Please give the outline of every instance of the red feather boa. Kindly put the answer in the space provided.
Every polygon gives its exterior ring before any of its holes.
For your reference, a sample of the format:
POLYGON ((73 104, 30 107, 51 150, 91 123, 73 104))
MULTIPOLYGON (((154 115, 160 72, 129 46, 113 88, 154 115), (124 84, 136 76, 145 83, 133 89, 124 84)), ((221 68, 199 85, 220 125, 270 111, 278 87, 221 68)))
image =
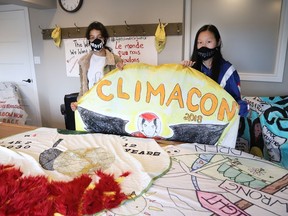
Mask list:
MULTIPOLYGON (((91 178, 87 175, 82 175, 69 182, 49 181, 47 177, 43 176, 34 176, 22 177, 23 173, 12 165, 0 165, 0 215, 44 215, 51 216, 55 213, 74 216, 88 214, 93 214, 108 209, 114 208, 121 204, 124 200, 128 199, 128 196, 121 192, 121 187, 112 174, 106 174, 101 171, 97 171, 96 174, 100 179, 97 183, 93 183, 91 178)), ((125 177, 129 175, 129 172, 125 172, 119 177, 125 177)))

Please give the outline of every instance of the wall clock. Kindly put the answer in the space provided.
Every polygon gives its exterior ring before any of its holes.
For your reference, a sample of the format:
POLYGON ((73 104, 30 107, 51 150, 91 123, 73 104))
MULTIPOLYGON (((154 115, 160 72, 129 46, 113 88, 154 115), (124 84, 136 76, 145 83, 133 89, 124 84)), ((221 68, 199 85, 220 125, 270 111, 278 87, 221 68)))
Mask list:
POLYGON ((83 0, 58 0, 60 6, 64 11, 72 13, 78 11, 81 7, 83 3, 83 0))

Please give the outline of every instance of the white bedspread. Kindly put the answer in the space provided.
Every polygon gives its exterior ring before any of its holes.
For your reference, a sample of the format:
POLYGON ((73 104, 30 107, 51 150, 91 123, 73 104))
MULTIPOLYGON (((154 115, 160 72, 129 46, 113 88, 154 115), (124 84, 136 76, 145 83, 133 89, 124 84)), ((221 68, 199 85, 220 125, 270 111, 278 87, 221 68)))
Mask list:
POLYGON ((34 175, 45 175, 54 180, 61 181, 69 181, 76 177, 87 173, 93 176, 95 170, 102 170, 106 173, 112 174, 116 177, 120 176, 124 171, 132 173, 126 177, 122 185, 122 189, 125 194, 132 194, 139 195, 152 184, 152 180, 170 168, 170 156, 152 139, 142 139, 130 137, 123 137, 114 135, 94 134, 83 134, 77 135, 57 133, 57 129, 43 128, 38 129, 20 134, 0 140, 0 164, 13 164, 20 168, 25 176, 34 175))
POLYGON ((288 215, 288 171, 280 166, 246 153, 227 147, 196 144, 183 144, 161 148, 154 140, 112 135, 94 134, 81 134, 77 135, 58 133, 56 129, 41 128, 13 136, 0 140, 0 164, 14 164, 22 170, 26 176, 40 174, 47 175, 56 180, 69 180, 82 173, 89 173, 93 175, 93 171, 100 167, 107 173, 113 173, 117 177, 126 170, 132 173, 121 182, 121 189, 127 194, 135 194, 134 198, 127 201, 119 207, 99 212, 100 215, 107 216, 134 215, 155 216, 212 215, 230 216, 235 215, 267 215, 271 216, 288 215))

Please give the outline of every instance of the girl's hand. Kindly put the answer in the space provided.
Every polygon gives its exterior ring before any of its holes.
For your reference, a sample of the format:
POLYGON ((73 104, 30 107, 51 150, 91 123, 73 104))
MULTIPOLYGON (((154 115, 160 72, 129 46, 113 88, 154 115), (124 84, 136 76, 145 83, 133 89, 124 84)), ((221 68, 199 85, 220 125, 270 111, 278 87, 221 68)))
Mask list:
POLYGON ((117 68, 122 71, 124 67, 124 63, 121 61, 122 62, 118 62, 116 65, 117 68))
POLYGON ((73 112, 74 111, 76 110, 78 105, 77 102, 72 102, 70 105, 70 106, 73 112))
POLYGON ((188 60, 183 60, 181 63, 182 65, 188 67, 192 67, 193 66, 195 62, 188 60))

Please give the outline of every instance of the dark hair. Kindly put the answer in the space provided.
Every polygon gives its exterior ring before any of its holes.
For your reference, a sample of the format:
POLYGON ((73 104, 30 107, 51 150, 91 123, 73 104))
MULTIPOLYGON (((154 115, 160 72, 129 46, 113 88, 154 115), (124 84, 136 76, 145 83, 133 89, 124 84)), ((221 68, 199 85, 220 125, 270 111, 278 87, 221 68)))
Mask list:
POLYGON ((94 29, 97 30, 99 30, 101 33, 101 35, 104 39, 104 47, 110 50, 111 52, 111 48, 107 47, 106 44, 109 37, 109 36, 108 32, 106 28, 102 23, 95 21, 91 23, 87 28, 86 33, 85 35, 87 40, 89 40, 90 36, 90 31, 94 29))
POLYGON ((212 65, 211 70, 212 70, 212 74, 211 78, 215 81, 218 82, 218 78, 220 71, 220 64, 223 57, 221 53, 221 46, 222 44, 220 40, 221 40, 221 37, 219 32, 217 28, 213 25, 209 24, 210 25, 205 25, 200 28, 196 34, 194 44, 193 52, 190 60, 196 63, 192 67, 200 71, 202 62, 200 58, 197 53, 197 44, 198 38, 200 33, 204 31, 208 31, 212 33, 215 37, 217 44, 219 44, 219 46, 217 46, 215 55, 214 56, 212 61, 212 65), (220 42, 221 44, 218 43, 220 42))

